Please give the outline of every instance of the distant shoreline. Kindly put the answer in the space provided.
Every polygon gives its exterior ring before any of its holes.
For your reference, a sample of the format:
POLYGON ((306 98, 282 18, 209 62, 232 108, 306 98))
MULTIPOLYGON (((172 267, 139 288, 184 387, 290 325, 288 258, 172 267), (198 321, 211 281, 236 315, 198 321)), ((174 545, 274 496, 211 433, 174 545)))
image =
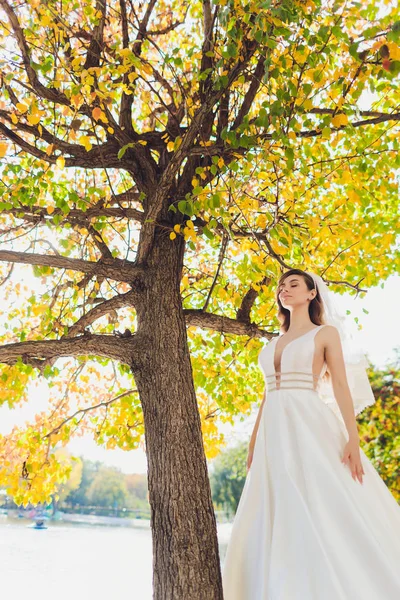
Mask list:
MULTIPOLYGON (((49 524, 64 523, 70 523, 90 525, 99 525, 121 527, 131 527, 145 529, 150 529, 150 519, 142 519, 132 518, 95 515, 90 515, 75 513, 68 513, 58 512, 56 518, 49 517, 45 519, 49 524)), ((36 518, 25 515, 19 518, 18 515, 19 511, 14 509, 9 509, 7 515, 5 514, 0 515, 1 517, 0 523, 10 521, 18 522, 29 521, 34 522, 36 518)))

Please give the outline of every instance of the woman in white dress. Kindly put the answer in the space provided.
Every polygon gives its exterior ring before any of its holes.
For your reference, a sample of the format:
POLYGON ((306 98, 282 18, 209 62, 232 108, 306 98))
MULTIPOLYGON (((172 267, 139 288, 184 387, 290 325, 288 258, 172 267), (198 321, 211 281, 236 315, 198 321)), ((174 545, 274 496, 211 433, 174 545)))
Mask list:
POLYGON ((333 295, 317 274, 292 268, 281 277, 277 291, 281 335, 274 338, 261 349, 258 361, 264 375, 266 388, 249 446, 247 476, 235 517, 223 565, 224 600, 400 600, 400 507, 372 464, 360 447, 356 415, 375 401, 366 372, 366 358, 350 343, 343 317, 338 314, 333 295))

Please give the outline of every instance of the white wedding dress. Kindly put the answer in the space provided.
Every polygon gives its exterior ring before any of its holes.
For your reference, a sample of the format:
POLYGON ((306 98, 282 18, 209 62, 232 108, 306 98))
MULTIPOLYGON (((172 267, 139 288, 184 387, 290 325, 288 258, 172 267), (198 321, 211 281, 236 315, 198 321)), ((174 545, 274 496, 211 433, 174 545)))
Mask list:
POLYGON ((313 372, 316 333, 321 325, 287 343, 282 350, 279 367, 274 366, 276 338, 262 348, 258 360, 267 385, 267 393, 256 438, 252 463, 248 472, 234 521, 222 569, 224 600, 400 600, 400 507, 372 464, 360 447, 361 460, 365 472, 362 483, 352 478, 349 466, 340 461, 349 434, 330 406, 322 401, 318 393, 320 378, 328 366, 325 362, 318 377, 313 372))

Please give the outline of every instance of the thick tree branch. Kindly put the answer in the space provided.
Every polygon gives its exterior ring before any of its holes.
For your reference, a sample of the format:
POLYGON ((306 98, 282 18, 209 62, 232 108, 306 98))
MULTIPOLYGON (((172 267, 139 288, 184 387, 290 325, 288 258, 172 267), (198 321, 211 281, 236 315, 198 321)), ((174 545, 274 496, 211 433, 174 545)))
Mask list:
POLYGON ((0 261, 4 262, 35 265, 66 269, 108 278, 112 280, 131 283, 137 278, 141 278, 145 276, 145 271, 131 262, 114 258, 96 262, 66 257, 59 255, 45 255, 23 252, 18 252, 7 250, 0 250, 0 261))
MULTIPOLYGON (((134 99, 134 94, 127 94, 123 92, 121 97, 120 114, 119 122, 121 127, 124 127, 127 132, 131 135, 135 132, 132 125, 132 107, 134 99)), ((148 4, 143 18, 139 25, 139 28, 135 42, 132 46, 132 50, 136 57, 140 57, 142 49, 142 43, 146 36, 147 28, 151 15, 156 4, 157 0, 150 0, 148 4)), ((125 0, 121 0, 120 4, 122 24, 123 42, 123 46, 124 48, 128 47, 129 42, 128 33, 128 21, 125 0)), ((123 82, 125 85, 129 85, 129 73, 124 74, 123 82)), ((134 69, 130 71, 130 73, 134 72, 134 69)))
POLYGON ((96 335, 86 334, 82 336, 68 339, 30 341, 8 344, 0 346, 0 363, 12 365, 16 363, 20 358, 24 364, 32 364, 37 367, 41 361, 55 359, 62 357, 87 356, 90 355, 102 356, 128 363, 140 357, 141 352, 139 347, 135 347, 135 336, 128 338, 119 337, 115 335, 96 335))
POLYGON ((276 334, 260 329, 256 324, 245 321, 241 321, 227 317, 210 313, 204 312, 200 309, 184 309, 184 314, 187 326, 194 326, 215 331, 218 331, 235 335, 246 336, 253 338, 263 338, 272 339, 276 334))
POLYGON ((202 0, 203 8, 203 27, 204 31, 203 36, 202 55, 200 71, 202 73, 209 69, 210 70, 205 80, 200 81, 199 88, 199 96, 202 103, 205 100, 207 93, 210 88, 212 80, 212 70, 213 58, 209 54, 213 47, 212 31, 213 23, 211 7, 211 0, 202 0))
MULTIPOLYGON (((237 311, 236 315, 238 321, 250 323, 250 318, 251 310, 257 297, 258 297, 258 293, 252 286, 244 296, 242 300, 241 305, 237 311)), ((272 279, 266 276, 260 283, 260 285, 269 285, 272 279)))
MULTIPOLYGON (((187 155, 188 157, 199 156, 212 156, 216 155, 229 158, 234 154, 239 154, 243 155, 248 152, 248 148, 239 147, 234 149, 222 143, 219 143, 214 145, 205 147, 193 145, 187 155)), ((377 117, 359 121, 351 122, 348 125, 336 128, 331 126, 331 132, 339 131, 345 127, 351 126, 355 128, 380 123, 391 121, 400 121, 400 113, 394 113, 388 114, 382 113, 376 113, 373 111, 362 111, 361 114, 365 113, 373 115, 377 114, 377 117)), ((296 137, 301 138, 307 138, 321 136, 321 130, 313 130, 295 132, 296 137)), ((265 133, 258 136, 258 141, 273 140, 272 134, 265 133)), ((334 110, 326 109, 312 109, 317 114, 331 114, 334 110)))
POLYGON ((232 126, 230 130, 235 130, 243 121, 243 119, 248 113, 252 105, 261 84, 261 81, 265 73, 265 57, 261 56, 259 59, 255 70, 251 77, 251 82, 238 113, 232 126))
MULTIPOLYGON (((49 131, 41 124, 41 130, 40 132, 38 126, 33 126, 20 121, 13 127, 18 130, 23 131, 43 140, 47 143, 53 145, 55 148, 60 150, 64 153, 73 156, 86 156, 86 151, 84 147, 78 144, 73 144, 56 137, 54 134, 49 131)), ((0 116, 11 124, 12 122, 11 114, 4 110, 0 110, 0 116)), ((55 157, 55 160, 59 157, 55 157)))
POLYGON ((118 309, 128 306, 134 306, 136 295, 134 290, 130 290, 129 292, 114 297, 101 303, 84 315, 75 323, 69 328, 67 337, 73 337, 81 333, 90 325, 98 319, 118 309))
POLYGON ((34 223, 45 222, 52 219, 53 215, 59 215, 63 217, 62 221, 68 222, 72 220, 75 221, 79 220, 83 223, 90 223, 92 219, 103 217, 109 217, 117 219, 125 219, 142 222, 144 218, 143 212, 133 208, 111 208, 94 207, 84 211, 77 209, 71 209, 67 215, 60 208, 55 208, 51 215, 48 213, 47 209, 41 206, 28 206, 23 205, 10 209, 5 209, 0 212, 4 215, 8 214, 26 221, 34 223))
MULTIPOLYGON (((381 123, 391 121, 400 121, 400 113, 394 113, 389 115, 381 115, 380 117, 372 118, 364 120, 351 122, 350 121, 348 125, 336 128, 337 127, 331 127, 330 129, 332 133, 340 130, 347 126, 351 126, 355 128, 367 126, 368 125, 381 123)), ((307 138, 321 136, 321 130, 312 130, 308 131, 302 131, 295 135, 301 138, 307 138)), ((262 139, 267 139, 264 135, 262 139)))
MULTIPOLYGON (((110 140, 104 144, 95 146, 87 152, 83 146, 68 144, 71 149, 66 152, 74 151, 74 156, 65 158, 65 167, 98 168, 104 169, 107 168, 121 168, 131 172, 133 168, 132 162, 124 157, 118 159, 118 154, 120 147, 116 142, 110 140)), ((52 155, 48 155, 43 151, 29 143, 4 124, 0 122, 0 132, 11 141, 18 145, 21 149, 38 158, 48 163, 55 164, 59 156, 52 155)))
POLYGON ((88 69, 92 67, 98 67, 100 63, 100 59, 103 46, 103 35, 105 23, 107 5, 104 0, 97 0, 95 9, 96 13, 101 12, 102 16, 99 20, 99 24, 95 26, 91 35, 91 41, 88 49, 84 66, 84 69, 88 69))

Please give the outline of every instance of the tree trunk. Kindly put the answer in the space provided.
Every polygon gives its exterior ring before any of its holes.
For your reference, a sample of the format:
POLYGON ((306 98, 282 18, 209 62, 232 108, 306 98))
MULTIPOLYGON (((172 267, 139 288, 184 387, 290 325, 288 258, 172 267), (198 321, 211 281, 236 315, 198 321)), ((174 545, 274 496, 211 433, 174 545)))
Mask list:
POLYGON ((136 306, 138 318, 137 332, 148 350, 139 364, 132 367, 143 408, 148 471, 149 500, 151 507, 151 522, 153 545, 153 600, 222 600, 223 596, 216 524, 201 431, 201 424, 195 393, 180 291, 180 284, 183 260, 184 241, 180 235, 173 242, 166 233, 157 228, 150 258, 147 263, 147 276, 136 306))

